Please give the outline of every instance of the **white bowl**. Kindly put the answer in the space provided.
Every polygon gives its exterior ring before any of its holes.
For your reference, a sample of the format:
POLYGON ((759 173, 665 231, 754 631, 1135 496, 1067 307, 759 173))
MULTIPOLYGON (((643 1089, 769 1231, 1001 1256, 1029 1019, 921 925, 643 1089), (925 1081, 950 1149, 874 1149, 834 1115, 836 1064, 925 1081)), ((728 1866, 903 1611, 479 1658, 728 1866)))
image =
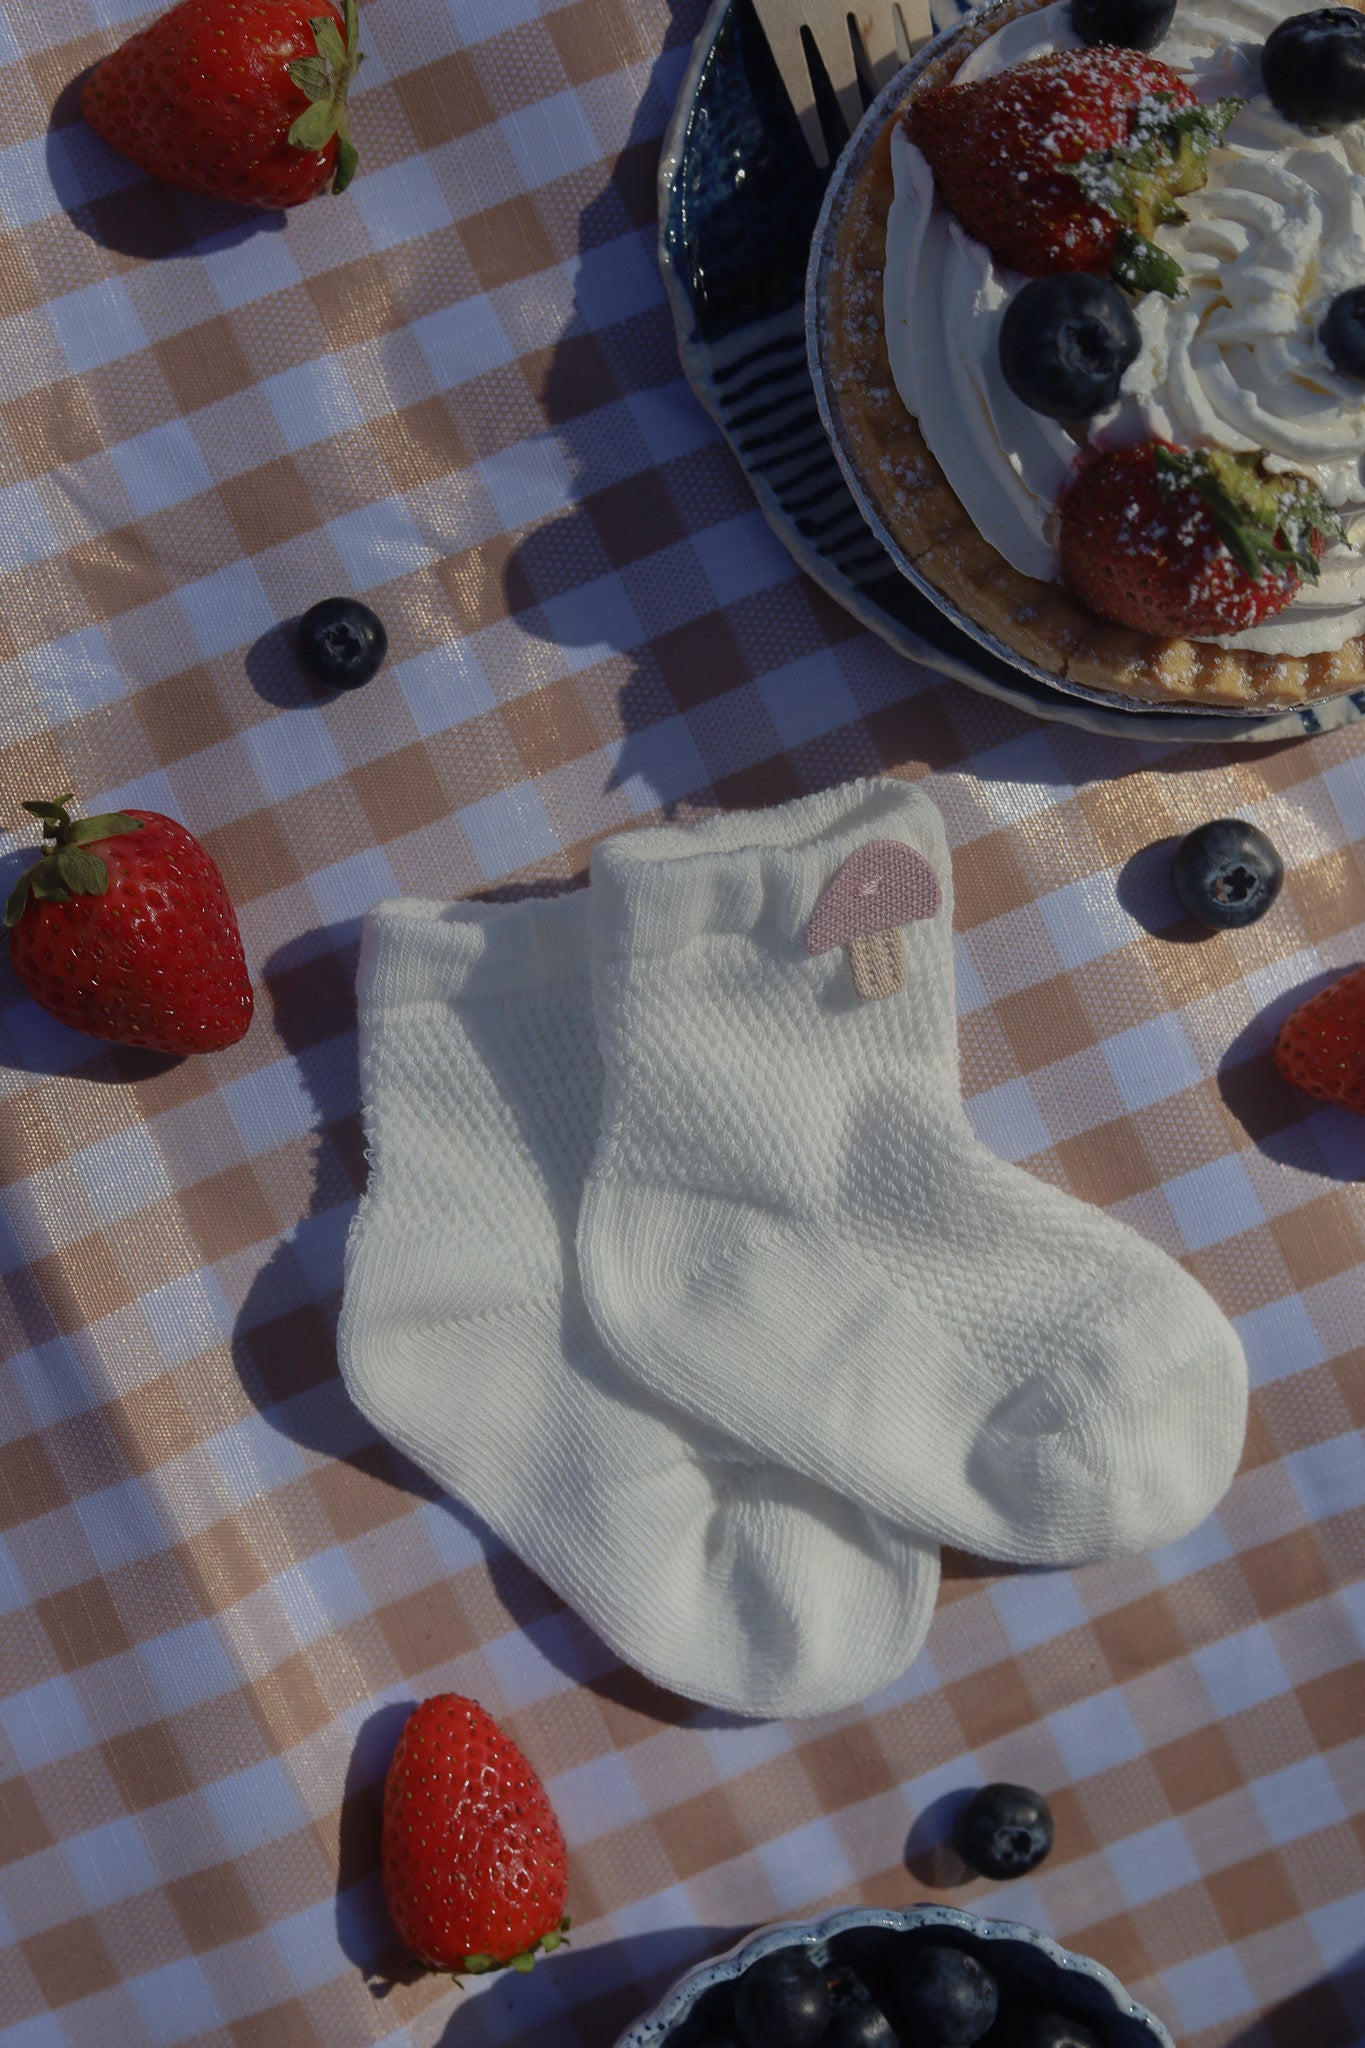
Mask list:
POLYGON ((820 1964, 834 1956, 856 1964, 855 1948, 882 1933, 892 1935, 935 1929, 997 1950, 989 1964, 1005 1987, 1027 1991, 1034 2003, 1045 2007, 1053 2001, 1095 2031, 1102 2048, 1177 2048, 1170 2034, 1157 2018, 1133 2000, 1112 1973, 1092 1959, 1069 1952, 1034 1929, 1018 1923, 983 1918, 947 1906, 922 1905, 901 1909, 849 1908, 815 1919, 770 1925, 685 1973, 652 2009, 622 2034, 616 2048, 674 2048, 670 2033, 689 2017, 705 1993, 739 1978, 750 1965, 774 1951, 798 1945, 809 1949, 820 1964))

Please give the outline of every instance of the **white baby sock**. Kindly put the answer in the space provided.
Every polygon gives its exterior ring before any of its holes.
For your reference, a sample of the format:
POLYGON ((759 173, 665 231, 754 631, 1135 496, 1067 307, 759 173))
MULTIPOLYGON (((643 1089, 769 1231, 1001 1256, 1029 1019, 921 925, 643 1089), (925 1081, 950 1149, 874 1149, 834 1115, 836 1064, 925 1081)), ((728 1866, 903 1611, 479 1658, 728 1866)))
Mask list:
POLYGON ((999 1160, 976 1142, 959 1102, 952 968, 950 864, 939 813, 916 789, 886 780, 851 784, 774 810, 613 837, 594 852, 591 891, 594 1004, 606 1073, 602 1133, 582 1205, 577 1245, 585 1295, 600 1334, 634 1375, 696 1416, 895 1520, 990 1557, 1068 1563, 1159 1545, 1201 1521, 1232 1479, 1245 1426, 1245 1365, 1235 1334, 1197 1282, 1135 1232, 999 1160))
POLYGON ((684 1696, 749 1715, 810 1715, 861 1700, 900 1674, 921 1646, 939 1582, 937 1550, 779 1465, 774 1466, 665 1405, 618 1369, 593 1333, 577 1279, 573 1227, 597 1129, 601 1084, 588 981, 586 894, 500 909, 408 902, 383 905, 367 920, 359 976, 362 1076, 372 1177, 349 1243, 340 1350, 347 1390, 374 1425, 477 1513, 631 1665, 684 1696))

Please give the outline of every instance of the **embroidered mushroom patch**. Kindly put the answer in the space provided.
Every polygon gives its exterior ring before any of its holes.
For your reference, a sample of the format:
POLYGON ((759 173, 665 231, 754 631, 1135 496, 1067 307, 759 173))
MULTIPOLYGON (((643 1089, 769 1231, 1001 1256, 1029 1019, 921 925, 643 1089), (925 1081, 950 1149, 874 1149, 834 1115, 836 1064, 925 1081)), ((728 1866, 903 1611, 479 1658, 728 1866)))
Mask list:
POLYGON ((942 902, 938 878, 926 859, 903 843, 884 839, 867 842, 843 863, 820 896, 803 933, 809 953, 817 956, 840 944, 844 948, 858 995, 867 1001, 888 997, 906 985, 907 957, 900 927, 936 915, 942 902))

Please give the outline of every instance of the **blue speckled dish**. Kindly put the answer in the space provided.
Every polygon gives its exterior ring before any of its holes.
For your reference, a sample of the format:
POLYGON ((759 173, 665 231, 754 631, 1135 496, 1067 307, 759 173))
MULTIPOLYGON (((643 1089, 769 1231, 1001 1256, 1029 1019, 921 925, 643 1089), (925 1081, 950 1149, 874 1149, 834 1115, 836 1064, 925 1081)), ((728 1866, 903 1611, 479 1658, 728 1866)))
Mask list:
POLYGON ((842 1909, 820 1919, 772 1925, 686 1973, 654 2008, 621 2036, 616 2048, 685 2048, 714 2025, 706 2006, 727 1999, 722 1987, 733 1983, 751 1964, 773 1951, 800 1944, 821 1964, 832 1958, 855 1964, 888 1938, 921 1930, 936 1939, 968 1939, 991 1949, 989 1963, 1006 1997, 1062 2012, 1092 2028, 1103 2048, 1177 2048, 1162 2022, 1131 1999, 1117 1979, 1099 1963, 1065 1950, 1035 1930, 1014 1922, 984 1919, 951 1907, 923 1905, 900 1910, 861 1908, 842 1909))
MULTIPOLYGON (((686 376, 743 465, 763 512, 798 564, 849 612, 905 656, 1037 715, 1108 734, 1165 742, 1279 741, 1339 728, 1365 717, 1365 690, 1292 712, 1250 717, 1201 710, 1137 709, 1057 688, 980 645, 896 569, 854 502, 824 431, 807 367, 804 301, 807 264, 829 173, 813 166, 749 0, 713 0, 684 77, 659 168, 660 254, 686 376)), ((934 0, 934 20, 944 30, 967 11, 954 0, 934 0)))

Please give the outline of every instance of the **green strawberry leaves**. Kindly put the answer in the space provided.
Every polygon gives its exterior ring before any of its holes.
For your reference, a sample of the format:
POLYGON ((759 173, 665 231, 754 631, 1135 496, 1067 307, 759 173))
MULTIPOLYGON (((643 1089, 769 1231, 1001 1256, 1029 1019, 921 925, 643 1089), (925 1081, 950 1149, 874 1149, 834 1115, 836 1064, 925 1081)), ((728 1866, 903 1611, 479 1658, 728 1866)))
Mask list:
POLYGON ((43 821, 45 830, 49 825, 58 826, 69 822, 66 807, 73 800, 73 793, 68 792, 58 799, 48 801, 32 800, 24 800, 21 807, 43 821))
POLYGON ((337 131, 337 109, 330 99, 317 99, 295 122, 290 129, 289 141, 295 147, 308 152, 320 151, 337 131))
POLYGON ((342 35, 331 15, 309 19, 320 55, 338 76, 346 68, 348 43, 354 44, 355 23, 348 18, 346 24, 346 41, 342 35))
POLYGON ((1168 93, 1157 93, 1138 103, 1128 143, 1088 153, 1076 162, 1061 166, 1093 204, 1121 224, 1110 271, 1111 280, 1132 292, 1155 290, 1171 297, 1184 296, 1179 263, 1150 239, 1158 225, 1185 219, 1178 200, 1207 183, 1207 158, 1244 102, 1227 96, 1209 105, 1176 107, 1168 93))
POLYGON ((537 1953, 550 1954, 561 1945, 568 1946, 567 1935, 572 1922, 566 1914, 561 1920, 557 1929, 551 1929, 527 1949, 503 1963, 488 1954, 476 1953, 463 1956, 460 1967, 464 1974, 479 1976, 507 1968, 524 1975, 532 1969, 537 1953))
POLYGON ((1316 581, 1319 573, 1315 537, 1322 541, 1343 538, 1343 525, 1306 477, 1265 472, 1262 452, 1238 453, 1223 449, 1178 451, 1158 445, 1153 452, 1157 480, 1167 496, 1192 487, 1206 502, 1223 543, 1246 574, 1252 578, 1292 570, 1307 581, 1316 581))
MULTIPOLYGON (((296 60, 288 67, 291 78, 306 94, 311 102, 325 101, 331 94, 331 76, 327 62, 321 54, 310 58, 296 60)), ((313 26, 317 40, 317 24, 309 23, 313 26)))
POLYGON ((290 127, 289 144, 310 154, 322 151, 334 135, 338 141, 337 165, 331 188, 335 195, 343 191, 354 176, 360 158, 349 133, 347 93, 364 54, 358 50, 359 26, 357 0, 344 0, 344 34, 331 14, 309 18, 318 54, 296 60, 288 66, 290 78, 311 102, 290 127))
POLYGON ((1139 294, 1154 290, 1173 298, 1184 296, 1180 266, 1174 257, 1147 237, 1126 226, 1120 228, 1116 237, 1109 275, 1112 282, 1130 293, 1139 294))
POLYGON ((66 810, 73 797, 68 793, 57 799, 25 801, 22 807, 43 823, 44 849, 39 859, 19 878, 6 903, 3 918, 4 927, 11 928, 19 922, 31 897, 38 902, 65 902, 77 895, 103 895, 108 885, 108 866, 97 854, 84 850, 93 843, 143 829, 143 821, 120 811, 73 821, 66 810))

